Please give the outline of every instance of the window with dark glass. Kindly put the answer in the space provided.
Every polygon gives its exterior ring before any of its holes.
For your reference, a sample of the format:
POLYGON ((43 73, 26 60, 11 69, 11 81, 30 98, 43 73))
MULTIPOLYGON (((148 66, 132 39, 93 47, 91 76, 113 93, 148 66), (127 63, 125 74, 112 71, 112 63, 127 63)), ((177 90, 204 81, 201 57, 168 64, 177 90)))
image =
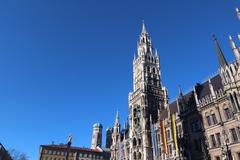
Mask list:
POLYGON ((215 137, 216 136, 212 135, 211 134, 210 139, 211 137, 212 147, 216 147, 216 142, 215 137))
POLYGON ((233 107, 236 112, 236 109, 237 111, 236 106, 234 102, 232 94, 230 94, 230 100, 233 107))
POLYGON ((169 145, 168 146, 170 156, 172 153, 172 145, 171 144, 169 145))
POLYGON ((218 146, 221 146, 221 137, 220 133, 216 133, 216 137, 218 146))
POLYGON ((232 115, 229 108, 224 108, 224 110, 225 116, 227 120, 233 117, 232 116, 232 115))
POLYGON ((206 116, 206 117, 208 125, 209 126, 211 126, 211 119, 209 115, 206 116))
POLYGON ((170 140, 170 130, 167 130, 167 140, 170 140))
POLYGON ((212 116, 213 124, 217 124, 217 121, 215 113, 212 113, 212 116))
POLYGON ((237 134, 235 128, 231 128, 233 129, 230 129, 232 137, 233 142, 237 142, 238 140, 237 134))
POLYGON ((239 138, 240 138, 240 127, 237 127, 237 130, 239 138))

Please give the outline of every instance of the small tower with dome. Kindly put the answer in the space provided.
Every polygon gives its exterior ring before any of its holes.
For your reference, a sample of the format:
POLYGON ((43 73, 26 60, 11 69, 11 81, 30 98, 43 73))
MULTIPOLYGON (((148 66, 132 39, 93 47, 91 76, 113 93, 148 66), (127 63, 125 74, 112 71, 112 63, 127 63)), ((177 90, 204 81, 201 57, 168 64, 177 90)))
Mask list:
POLYGON ((102 124, 98 123, 95 123, 93 126, 93 130, 92 139, 91 148, 102 147, 102 128, 103 128, 102 124))

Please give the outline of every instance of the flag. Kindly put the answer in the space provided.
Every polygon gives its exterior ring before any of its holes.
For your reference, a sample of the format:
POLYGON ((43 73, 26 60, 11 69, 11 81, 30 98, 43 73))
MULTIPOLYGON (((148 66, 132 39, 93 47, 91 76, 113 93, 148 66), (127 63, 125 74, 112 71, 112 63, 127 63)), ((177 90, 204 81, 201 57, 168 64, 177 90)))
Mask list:
POLYGON ((174 142, 175 147, 176 151, 177 152, 178 152, 178 148, 177 135, 176 129, 175 116, 173 113, 171 116, 172 128, 172 130, 174 142))
POLYGON ((160 121, 161 133, 162 136, 163 150, 166 155, 168 151, 167 150, 167 143, 166 138, 165 125, 164 120, 162 120, 160 121))
POLYGON ((155 126, 156 125, 152 124, 152 120, 150 116, 151 133, 153 148, 153 152, 154 160, 157 160, 158 154, 158 149, 156 137, 156 131, 155 126))

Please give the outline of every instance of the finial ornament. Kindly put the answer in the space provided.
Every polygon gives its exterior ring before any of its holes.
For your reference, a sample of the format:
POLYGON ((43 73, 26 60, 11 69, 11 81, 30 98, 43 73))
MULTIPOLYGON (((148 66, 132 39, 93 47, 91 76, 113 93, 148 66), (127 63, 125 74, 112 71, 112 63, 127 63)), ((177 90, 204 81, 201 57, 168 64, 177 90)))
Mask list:
POLYGON ((230 34, 229 38, 230 44, 234 53, 237 60, 239 60, 240 58, 240 54, 239 50, 236 46, 235 42, 234 42, 232 37, 230 34))

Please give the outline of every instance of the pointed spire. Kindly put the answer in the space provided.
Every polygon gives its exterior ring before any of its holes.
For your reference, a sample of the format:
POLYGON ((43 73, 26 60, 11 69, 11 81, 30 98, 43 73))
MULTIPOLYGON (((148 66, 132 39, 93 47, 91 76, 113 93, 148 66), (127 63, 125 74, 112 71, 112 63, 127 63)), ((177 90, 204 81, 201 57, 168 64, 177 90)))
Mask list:
POLYGON ((217 39, 215 35, 213 35, 213 39, 216 47, 218 59, 220 66, 223 67, 227 66, 227 63, 226 58, 225 58, 219 43, 218 43, 217 39))
POLYGON ((136 60, 136 53, 134 53, 134 60, 136 60))
POLYGON ((157 57, 158 56, 158 52, 156 48, 155 50, 155 56, 157 57))
POLYGON ((115 125, 119 124, 119 116, 118 111, 116 112, 115 125))
POLYGON ((142 21, 142 33, 147 33, 146 28, 144 21, 143 19, 142 21))
POLYGON ((182 90, 181 85, 178 85, 179 92, 179 96, 183 96, 183 94, 182 90))

